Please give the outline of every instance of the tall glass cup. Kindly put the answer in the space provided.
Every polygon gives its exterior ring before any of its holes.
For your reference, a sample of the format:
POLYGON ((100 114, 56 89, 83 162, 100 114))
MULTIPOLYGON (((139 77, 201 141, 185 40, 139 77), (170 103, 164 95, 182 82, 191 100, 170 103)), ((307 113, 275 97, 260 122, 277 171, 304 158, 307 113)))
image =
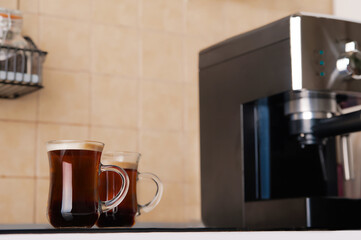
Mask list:
POLYGON ((125 171, 119 167, 113 166, 101 165, 100 160, 104 144, 100 142, 90 141, 68 140, 59 140, 55 141, 49 141, 46 145, 48 153, 50 170, 50 181, 48 205, 47 213, 50 224, 56 228, 69 227, 92 227, 96 222, 100 213, 106 212, 118 205, 125 197, 129 188, 129 179, 125 171), (110 172, 115 174, 122 179, 122 183, 119 189, 112 199, 105 201, 100 201, 99 192, 99 174, 102 172, 110 172))
MULTIPOLYGON (((107 152, 109 153, 104 153, 101 160, 103 164, 108 164, 117 166, 123 168, 129 176, 130 184, 129 190, 124 200, 115 208, 107 212, 101 213, 101 214, 97 222, 97 226, 102 227, 130 227, 134 225, 136 216, 143 212, 150 212, 159 202, 163 192, 163 185, 158 177, 151 173, 141 173, 137 171, 141 154, 134 152, 107 152), (156 191, 155 195, 151 201, 143 205, 139 204, 137 201, 137 189, 136 185, 138 180, 150 180, 154 182, 156 186, 156 191)), ((100 196, 101 200, 107 200, 113 198, 120 187, 122 182, 121 179, 112 172, 105 172, 100 175, 100 196)))

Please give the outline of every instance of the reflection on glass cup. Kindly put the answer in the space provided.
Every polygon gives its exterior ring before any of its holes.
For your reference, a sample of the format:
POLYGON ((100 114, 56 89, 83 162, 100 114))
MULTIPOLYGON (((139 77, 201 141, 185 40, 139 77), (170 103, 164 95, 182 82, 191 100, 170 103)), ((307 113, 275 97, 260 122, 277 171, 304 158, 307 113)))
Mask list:
MULTIPOLYGON (((129 227, 134 225, 136 216, 143 212, 150 212, 159 202, 163 192, 163 186, 159 178, 155 175, 151 173, 139 173, 137 170, 140 157, 140 154, 135 152, 110 152, 108 153, 104 153, 101 160, 103 164, 115 165, 124 169, 127 173, 129 177, 130 183, 129 191, 123 201, 115 208, 107 212, 101 214, 97 222, 97 226, 102 227, 129 227), (151 180, 156 184, 157 190, 153 200, 143 205, 137 203, 136 186, 138 180, 144 180, 151 180)), ((104 201, 113 198, 120 187, 122 182, 121 179, 112 172, 105 172, 100 175, 100 198, 104 201)))
POLYGON ((100 160, 104 144, 99 142, 91 141, 65 140, 59 140, 57 141, 49 141, 46 145, 48 153, 50 170, 50 181, 48 205, 48 218, 51 225, 57 228, 66 227, 93 227, 99 216, 99 212, 105 212, 110 210, 121 202, 125 197, 129 187, 129 178, 124 170, 115 166, 111 166, 101 165, 100 160), (118 178, 122 179, 122 183, 112 199, 108 201, 100 201, 98 184, 100 172, 110 172, 116 174, 118 178))

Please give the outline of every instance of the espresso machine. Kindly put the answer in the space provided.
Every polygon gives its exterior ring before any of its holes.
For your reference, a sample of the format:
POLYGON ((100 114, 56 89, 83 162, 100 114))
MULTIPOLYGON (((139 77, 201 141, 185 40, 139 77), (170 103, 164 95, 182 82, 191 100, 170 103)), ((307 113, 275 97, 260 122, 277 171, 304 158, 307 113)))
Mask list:
POLYGON ((208 227, 228 227, 247 230, 306 229, 361 229, 361 198, 348 197, 344 188, 347 181, 354 181, 355 170, 353 164, 361 159, 353 159, 350 134, 361 130, 361 24, 332 17, 300 13, 289 16, 255 30, 233 37, 201 51, 199 55, 199 83, 201 170, 201 198, 203 223, 208 227))

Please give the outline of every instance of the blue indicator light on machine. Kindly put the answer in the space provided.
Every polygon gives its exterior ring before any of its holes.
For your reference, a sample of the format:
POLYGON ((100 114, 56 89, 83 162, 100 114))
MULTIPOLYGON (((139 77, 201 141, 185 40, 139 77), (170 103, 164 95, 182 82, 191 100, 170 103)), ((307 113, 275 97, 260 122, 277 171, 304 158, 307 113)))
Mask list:
POLYGON ((325 76, 325 72, 320 72, 320 76, 325 76))
POLYGON ((325 66, 325 62, 324 61, 320 61, 319 64, 323 66, 324 64, 325 66))
POLYGON ((321 49, 319 52, 320 55, 323 55, 324 53, 323 49, 322 51, 321 49))

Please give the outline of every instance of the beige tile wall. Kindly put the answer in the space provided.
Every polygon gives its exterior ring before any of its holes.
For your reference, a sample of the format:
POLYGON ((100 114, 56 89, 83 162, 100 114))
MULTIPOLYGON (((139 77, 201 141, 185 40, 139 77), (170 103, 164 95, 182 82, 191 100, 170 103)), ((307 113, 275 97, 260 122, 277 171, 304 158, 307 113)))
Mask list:
POLYGON ((129 0, 0 0, 0 7, 17 8, 23 11, 25 20, 23 33, 31 36, 40 48, 49 52, 45 65, 43 90, 15 100, 0 100, 0 165, 0 210, 2 217, 0 223, 46 223, 46 206, 48 187, 48 165, 44 142, 51 139, 90 139, 104 141, 107 149, 139 151, 143 154, 139 170, 155 172, 163 181, 165 186, 164 196, 156 210, 139 217, 138 221, 156 221, 183 222, 200 220, 200 187, 197 64, 199 50, 211 44, 236 34, 249 30, 297 11, 332 13, 332 0, 129 0))

